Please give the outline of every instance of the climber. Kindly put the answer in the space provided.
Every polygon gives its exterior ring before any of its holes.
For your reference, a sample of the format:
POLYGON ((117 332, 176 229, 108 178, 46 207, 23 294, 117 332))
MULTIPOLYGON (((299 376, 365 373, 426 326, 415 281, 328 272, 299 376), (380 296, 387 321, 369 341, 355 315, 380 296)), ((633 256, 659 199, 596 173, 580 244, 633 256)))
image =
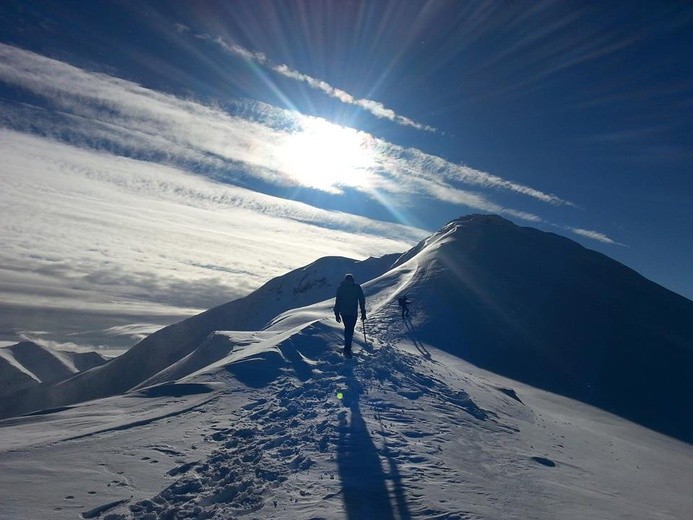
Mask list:
POLYGON ((343 353, 345 357, 350 358, 352 357, 351 345, 355 326, 357 321, 359 307, 360 305, 361 318, 364 323, 366 319, 365 300, 364 294, 361 286, 356 283, 352 274, 346 274, 337 291, 334 308, 334 312, 336 320, 344 323, 344 346, 343 353))
POLYGON ((401 310, 402 314, 402 319, 407 319, 405 318, 409 317, 410 311, 408 305, 412 302, 408 299, 406 295, 403 295, 397 299, 397 301, 401 310))

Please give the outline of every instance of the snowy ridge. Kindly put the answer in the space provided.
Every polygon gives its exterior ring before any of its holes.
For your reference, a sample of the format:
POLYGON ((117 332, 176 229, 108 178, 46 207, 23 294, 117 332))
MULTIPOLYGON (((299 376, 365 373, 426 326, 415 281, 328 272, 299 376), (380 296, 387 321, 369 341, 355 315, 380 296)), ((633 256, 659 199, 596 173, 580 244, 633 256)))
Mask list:
POLYGON ((237 332, 217 331, 212 333, 194 350, 188 355, 135 387, 135 389, 144 388, 165 382, 178 380, 199 370, 212 368, 217 361, 226 359, 234 349, 242 348, 262 340, 266 334, 261 332, 237 332))
POLYGON ((13 372, 18 372, 24 375, 31 380, 40 383, 40 379, 38 377, 16 360, 11 350, 3 347, 0 351, 0 360, 8 365, 7 370, 8 375, 3 377, 3 380, 8 377, 11 377, 9 371, 11 368, 13 372))
POLYGON ((649 281, 619 263, 557 235, 517 226, 497 216, 474 215, 454 220, 399 258, 394 255, 360 262, 338 257, 327 257, 272 280, 253 293, 152 334, 124 354, 101 367, 77 375, 58 385, 42 385, 17 392, 0 404, 0 418, 120 393, 149 384, 174 380, 225 356, 231 348, 223 338, 213 337, 216 331, 287 330, 330 315, 331 299, 344 273, 351 271, 363 285, 368 298, 369 316, 385 318, 393 313, 395 298, 404 293, 414 300, 415 314, 400 338, 415 335, 420 343, 433 345, 484 368, 542 388, 588 402, 681 438, 693 439, 691 427, 678 411, 693 391, 693 383, 688 376, 693 366, 693 303, 649 281), (668 382, 653 385, 651 380, 668 382), (640 400, 643 388, 649 390, 640 400))
POLYGON ((475 215, 454 220, 398 260, 391 271, 366 284, 376 309, 391 310, 396 295, 405 294, 414 301, 415 314, 404 337, 415 335, 418 341, 444 350, 484 368, 542 388, 588 402, 683 439, 693 440, 691 425, 679 412, 693 388, 693 302, 665 289, 619 263, 563 237, 516 225, 497 216, 475 215))
POLYGON ((15 360, 13 356, 9 355, 0 349, 0 395, 12 391, 13 391, 40 383, 40 381, 36 376, 15 360))
POLYGON ((12 392, 44 383, 50 383, 67 378, 81 371, 90 369, 103 364, 107 361, 96 352, 83 352, 61 351, 45 347, 29 341, 26 341, 0 348, 0 394, 12 392))
POLYGON ((454 220, 403 256, 392 255, 360 262, 338 257, 325 258, 272 280, 248 296, 220 306, 154 333, 124 354, 101 367, 78 374, 57 385, 42 385, 17 392, 0 404, 0 418, 122 393, 149 384, 172 381, 225 357, 234 346, 214 333, 222 331, 288 330, 330 315, 331 299, 344 273, 350 270, 363 285, 373 325, 392 322, 398 295, 406 294, 413 299, 415 312, 407 329, 399 332, 399 338, 414 336, 420 344, 432 345, 484 368, 545 389, 585 401, 683 439, 693 439, 693 433, 687 420, 678 413, 693 388, 689 374, 693 367, 693 302, 668 291, 620 264, 561 236, 515 225, 497 216, 475 215, 454 220))

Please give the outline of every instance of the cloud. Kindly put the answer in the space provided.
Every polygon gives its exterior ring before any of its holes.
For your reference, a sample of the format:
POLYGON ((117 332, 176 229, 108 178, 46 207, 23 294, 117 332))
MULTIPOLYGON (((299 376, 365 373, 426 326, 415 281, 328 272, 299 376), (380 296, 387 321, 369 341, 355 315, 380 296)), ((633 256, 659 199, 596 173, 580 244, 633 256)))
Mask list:
MULTIPOLYGON (((287 160, 287 154, 294 146, 296 135, 315 125, 316 120, 331 128, 336 139, 358 140, 372 157, 373 165, 366 174, 370 180, 363 186, 351 186, 355 189, 381 190, 381 197, 395 197, 400 205, 407 205, 410 199, 424 195, 448 203, 465 205, 475 210, 498 212, 535 222, 540 220, 536 215, 503 207, 490 201, 486 196, 468 191, 468 187, 508 191, 550 204, 573 206, 570 202, 551 194, 464 166, 455 164, 413 148, 403 148, 365 133, 257 102, 239 102, 232 106, 233 114, 216 108, 148 89, 132 82, 85 70, 8 45, 0 44, 0 81, 19 87, 43 99, 47 106, 10 103, 3 103, 0 112, 0 122, 11 128, 38 133, 88 148, 97 148, 117 154, 176 166, 236 184, 248 185, 253 179, 282 186, 302 185, 301 172, 306 165, 287 160)), ((234 47, 234 52, 260 63, 267 62, 263 54, 234 47)), ((341 192, 338 185, 316 187, 335 193, 341 192)), ((347 182, 351 175, 342 175, 347 182)))
POLYGON ((600 232, 578 228, 572 227, 566 227, 566 229, 578 235, 598 241, 607 244, 614 245, 625 246, 625 244, 620 243, 612 239, 606 235, 600 232))
MULTIPOLYGON (((263 53, 250 50, 235 44, 228 44, 221 36, 212 40, 228 53, 257 64, 284 77, 305 83, 310 87, 344 103, 356 106, 370 113, 376 117, 389 120, 399 125, 411 127, 416 129, 435 133, 437 130, 431 126, 419 123, 397 113, 393 110, 386 107, 381 103, 373 100, 357 98, 343 90, 337 88, 324 81, 292 69, 284 64, 273 64, 263 53)), ((212 39, 208 37, 202 36, 203 39, 212 39)))
POLYGON ((422 185, 431 181, 452 187, 462 185, 510 191, 525 196, 556 206, 562 205, 575 207, 576 205, 571 202, 558 197, 524 185, 505 180, 500 177, 462 165, 453 164, 439 157, 431 155, 414 148, 403 148, 383 142, 384 150, 384 169, 394 171, 401 177, 409 176, 422 180, 422 185))

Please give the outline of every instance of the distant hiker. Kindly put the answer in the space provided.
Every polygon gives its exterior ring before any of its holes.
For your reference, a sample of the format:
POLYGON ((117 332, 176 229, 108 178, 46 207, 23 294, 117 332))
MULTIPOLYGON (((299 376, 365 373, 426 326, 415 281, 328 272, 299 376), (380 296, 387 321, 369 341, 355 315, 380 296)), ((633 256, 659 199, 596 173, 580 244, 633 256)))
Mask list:
POLYGON ((352 357, 351 347, 354 330, 357 321, 358 309, 360 305, 361 317, 362 321, 366 321, 365 299, 363 291, 360 285, 356 284, 352 274, 346 274, 337 291, 334 308, 335 317, 337 322, 344 321, 344 356, 348 358, 352 357))
POLYGON ((397 301, 401 310, 402 314, 402 319, 404 319, 409 316, 410 312, 408 305, 412 302, 408 299, 406 295, 403 295, 397 299, 397 301))

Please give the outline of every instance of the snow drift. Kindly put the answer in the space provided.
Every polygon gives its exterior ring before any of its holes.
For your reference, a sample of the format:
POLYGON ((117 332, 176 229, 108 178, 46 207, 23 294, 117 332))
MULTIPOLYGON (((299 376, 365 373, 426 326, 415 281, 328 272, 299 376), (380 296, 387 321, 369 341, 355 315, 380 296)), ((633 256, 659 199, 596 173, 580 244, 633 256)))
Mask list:
POLYGON ((13 416, 41 409, 59 407, 75 403, 123 393, 140 385, 145 381, 181 361, 195 351, 213 332, 226 330, 249 331, 262 329, 279 314, 290 309, 310 304, 332 296, 345 271, 350 271, 361 280, 371 279, 387 270, 399 255, 388 255, 381 258, 371 258, 361 262, 341 257, 327 257, 274 279, 247 296, 212 309, 173 325, 164 328, 141 341, 125 353, 101 367, 79 374, 56 385, 46 384, 12 393, 0 405, 0 418, 13 416))
POLYGON ((398 336, 402 323, 386 325, 384 315, 372 321, 381 327, 368 343, 357 339, 357 359, 346 362, 339 352, 341 326, 330 319, 313 319, 329 310, 329 302, 283 312, 265 331, 217 331, 187 357, 154 377, 160 382, 122 395, 0 421, 0 486, 3 490, 0 517, 11 520, 28 518, 130 520, 158 518, 268 519, 287 520, 360 518, 449 520, 499 518, 565 520, 592 518, 684 518, 692 506, 689 489, 692 447, 596 409, 492 374, 417 340, 398 336))

